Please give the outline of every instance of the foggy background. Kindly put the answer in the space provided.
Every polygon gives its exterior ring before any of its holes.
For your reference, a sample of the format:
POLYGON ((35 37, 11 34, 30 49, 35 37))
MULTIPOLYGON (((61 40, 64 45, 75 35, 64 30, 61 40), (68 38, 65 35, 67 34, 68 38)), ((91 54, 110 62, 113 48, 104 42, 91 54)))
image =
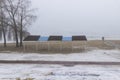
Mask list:
POLYGON ((37 21, 33 23, 32 27, 29 27, 29 31, 33 34, 46 36, 49 35, 62 35, 66 36, 77 35, 84 35, 82 34, 89 36, 120 36, 120 0, 32 0, 32 4, 34 8, 37 8, 37 11, 33 12, 38 16, 37 21))

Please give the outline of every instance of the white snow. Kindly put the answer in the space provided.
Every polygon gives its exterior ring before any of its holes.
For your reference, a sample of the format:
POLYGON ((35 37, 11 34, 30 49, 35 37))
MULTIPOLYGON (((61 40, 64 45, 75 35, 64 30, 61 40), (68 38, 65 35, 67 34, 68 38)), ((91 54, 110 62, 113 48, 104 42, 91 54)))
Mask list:
POLYGON ((16 53, 18 52, 14 53, 13 52, 11 53, 0 53, 0 60, 31 60, 36 61, 36 60, 51 61, 106 61, 110 62, 108 61, 112 62, 110 61, 116 62, 120 62, 120 51, 118 50, 95 50, 93 51, 81 53, 64 54, 49 54, 33 53, 16 53))
MULTIPOLYGON (((99 65, 83 65, 71 66, 53 65, 49 65, 31 64, 0 64, 0 80, 16 80, 16 78, 21 78, 21 80, 25 80, 27 78, 35 78, 32 80, 120 80, 120 66, 114 65, 115 66, 109 65, 111 66, 99 65)), ((52 54, 28 53, 19 53, 15 52, 7 53, 0 53, 0 60, 41 60, 48 61, 46 60, 53 61, 111 61, 120 62, 120 51, 118 50, 96 50, 92 51, 83 53, 79 53, 65 54, 52 54)))
POLYGON ((9 65, 1 64, 0 67, 0 80, 15 80, 17 78, 21 78, 22 80, 28 78, 34 78, 34 80, 120 80, 120 66, 92 66, 88 65, 90 66, 85 65, 83 66, 84 65, 78 66, 68 67, 56 65, 34 65, 36 64, 32 65, 11 65, 13 64, 9 65))

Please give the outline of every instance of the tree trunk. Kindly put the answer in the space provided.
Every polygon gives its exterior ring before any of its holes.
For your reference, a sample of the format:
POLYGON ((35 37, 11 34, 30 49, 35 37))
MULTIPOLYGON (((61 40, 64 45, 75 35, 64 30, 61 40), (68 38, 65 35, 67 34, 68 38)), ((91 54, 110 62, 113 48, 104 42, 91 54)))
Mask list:
POLYGON ((4 28, 3 21, 2 24, 2 29, 4 41, 4 47, 7 47, 6 42, 6 34, 4 28))
POLYGON ((16 47, 19 47, 18 36, 17 30, 18 29, 14 28, 15 34, 16 43, 16 47))
POLYGON ((23 32, 22 27, 21 25, 20 34, 20 47, 23 47, 23 40, 22 42, 23 38, 23 32))
POLYGON ((6 42, 6 33, 4 29, 4 27, 2 27, 3 34, 4 42, 4 47, 7 47, 6 42))
POLYGON ((23 17, 21 15, 21 19, 20 30, 20 47, 24 46, 23 45, 23 41, 22 43, 23 37, 23 17))
POLYGON ((16 22, 14 16, 13 14, 13 16, 14 28, 15 35, 16 43, 16 47, 19 47, 18 34, 18 32, 16 22))
POLYGON ((19 47, 18 34, 17 26, 15 20, 13 18, 14 24, 14 29, 15 35, 16 47, 19 47))
MULTIPOLYGON (((2 20, 1 23, 2 32, 3 32, 3 38, 4 38, 4 47, 7 47, 7 45, 6 45, 6 32, 5 32, 5 27, 3 22, 3 13, 1 12, 1 15, 2 15, 1 21, 2 20)), ((2 10, 1 10, 2 11, 2 10)))

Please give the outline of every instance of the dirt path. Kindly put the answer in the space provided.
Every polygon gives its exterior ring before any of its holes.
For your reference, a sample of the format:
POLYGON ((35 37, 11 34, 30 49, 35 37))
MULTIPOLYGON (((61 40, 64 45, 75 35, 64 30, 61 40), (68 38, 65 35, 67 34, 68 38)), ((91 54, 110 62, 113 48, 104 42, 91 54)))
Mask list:
POLYGON ((22 60, 20 61, 6 60, 0 60, 0 64, 50 64, 63 65, 68 66, 81 65, 120 65, 120 62, 101 62, 87 61, 28 61, 24 60, 26 61, 22 60))

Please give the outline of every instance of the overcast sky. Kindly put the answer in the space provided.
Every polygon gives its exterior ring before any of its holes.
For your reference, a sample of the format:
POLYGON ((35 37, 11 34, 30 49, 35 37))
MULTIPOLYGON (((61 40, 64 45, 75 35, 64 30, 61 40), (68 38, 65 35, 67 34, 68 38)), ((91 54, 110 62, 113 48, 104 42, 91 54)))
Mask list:
POLYGON ((29 30, 32 33, 30 34, 45 35, 66 35, 64 36, 77 35, 97 35, 104 36, 120 35, 120 0, 32 0, 32 4, 37 10, 35 14, 38 15, 36 22, 34 22, 32 26, 29 30))

